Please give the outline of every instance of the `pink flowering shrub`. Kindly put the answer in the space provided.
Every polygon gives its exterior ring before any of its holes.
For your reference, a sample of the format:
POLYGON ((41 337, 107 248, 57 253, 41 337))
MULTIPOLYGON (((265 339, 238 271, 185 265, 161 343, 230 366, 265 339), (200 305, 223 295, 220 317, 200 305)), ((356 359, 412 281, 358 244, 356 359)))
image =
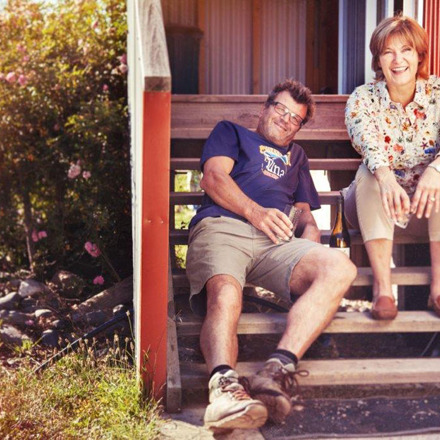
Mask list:
POLYGON ((93 284, 96 285, 103 285, 105 280, 104 279, 101 275, 94 277, 93 284))
POLYGON ((95 258, 99 256, 101 254, 100 250, 96 244, 90 242, 86 242, 84 246, 85 250, 93 257, 95 258))
POLYGON ((99 0, 51 2, 49 8, 44 0, 7 0, 0 16, 2 35, 0 42, 0 161, 0 270, 32 269, 39 276, 48 278, 60 268, 75 272, 88 281, 90 290, 101 286, 93 281, 101 274, 102 282, 111 283, 131 273, 131 214, 128 111, 127 106, 126 43, 127 31, 125 2, 118 0, 99 0))

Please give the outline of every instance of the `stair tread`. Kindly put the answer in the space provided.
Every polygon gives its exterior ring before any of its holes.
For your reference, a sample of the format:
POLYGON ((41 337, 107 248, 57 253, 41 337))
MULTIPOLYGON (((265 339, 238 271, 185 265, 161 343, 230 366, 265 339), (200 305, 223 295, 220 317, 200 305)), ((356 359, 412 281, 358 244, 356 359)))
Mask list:
MULTIPOLYGON (((323 332, 328 333, 391 333, 398 332, 402 333, 419 332, 431 332, 440 331, 440 320, 432 311, 400 311, 396 319, 389 321, 379 321, 372 319, 369 312, 355 312, 338 312, 335 316, 330 324, 323 332)), ((238 334, 278 334, 282 333, 285 327, 286 319, 287 314, 283 313, 272 312, 270 313, 243 313, 240 318, 238 326, 238 334)), ((191 314, 189 315, 180 315, 176 323, 178 336, 199 335, 203 319, 197 316, 191 314)))
MULTIPOLYGON (((409 358, 391 359, 387 358, 375 359, 343 359, 321 360, 302 360, 299 365, 301 370, 309 370, 309 376, 298 379, 301 386, 353 385, 364 385, 371 384, 378 385, 393 384, 440 383, 440 358, 409 358)), ((181 362, 182 388, 187 389, 207 389, 208 375, 205 364, 181 362)), ((242 375, 252 374, 262 367, 263 362, 238 362, 237 371, 242 375)))
MULTIPOLYGON (((429 285, 431 280, 431 268, 428 266, 406 266, 402 267, 391 268, 391 280, 392 284, 408 286, 423 285, 429 285)), ((373 279, 371 267, 359 267, 356 279, 355 280, 352 285, 355 286, 369 286, 373 284, 373 279)), ((184 271, 173 272, 173 283, 175 287, 189 287, 188 280, 184 271)))

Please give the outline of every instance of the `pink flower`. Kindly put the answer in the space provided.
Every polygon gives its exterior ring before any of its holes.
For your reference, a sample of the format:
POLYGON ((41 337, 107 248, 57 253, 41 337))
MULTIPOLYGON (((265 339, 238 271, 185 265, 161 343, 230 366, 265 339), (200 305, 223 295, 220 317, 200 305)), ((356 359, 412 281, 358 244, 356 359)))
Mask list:
POLYGON ((25 323, 26 325, 31 326, 35 324, 35 322, 33 320, 29 319, 30 320, 26 320, 25 323))
POLYGON ((27 84, 28 80, 24 75, 20 75, 18 79, 18 82, 21 86, 25 86, 27 84))
POLYGON ((9 72, 6 76, 6 81, 10 82, 8 83, 13 83, 17 80, 17 76, 16 76, 15 72, 9 72))
POLYGON ((43 230, 41 231, 39 231, 38 234, 38 239, 48 238, 47 237, 47 232, 43 230))
POLYGON ((26 47, 24 45, 20 44, 17 45, 17 50, 23 53, 27 52, 26 51, 26 47))
POLYGON ((5 75, 2 73, 0 73, 0 80, 4 80, 5 79, 5 75))
POLYGON ((128 70, 128 69, 127 65, 123 64, 120 64, 118 68, 121 73, 123 74, 127 72, 128 70))
POLYGON ((34 242, 38 242, 39 240, 38 234, 36 230, 35 229, 32 231, 31 238, 32 236, 32 241, 34 242))
POLYGON ((23 57, 23 62, 27 63, 30 59, 31 58, 27 55, 26 55, 24 56, 23 57))
POLYGON ((121 64, 125 64, 126 66, 127 62, 127 58, 126 54, 121 55, 123 56, 118 57, 118 58, 121 63, 121 64))
POLYGON ((103 285, 104 283, 104 278, 100 275, 98 276, 96 276, 93 281, 93 284, 98 285, 103 285))
POLYGON ((90 242, 86 242, 84 246, 86 251, 93 257, 95 258, 99 256, 101 253, 100 249, 99 248, 96 244, 90 242))
POLYGON ((81 167, 79 163, 79 161, 78 160, 76 164, 71 164, 71 165, 68 171, 68 178, 73 179, 74 179, 80 175, 81 173, 81 167))
POLYGON ((88 179, 91 177, 91 172, 89 171, 83 171, 82 176, 83 178, 87 180, 88 179))
POLYGON ((109 86, 106 84, 104 84, 102 90, 103 88, 104 93, 105 92, 109 90, 109 86))

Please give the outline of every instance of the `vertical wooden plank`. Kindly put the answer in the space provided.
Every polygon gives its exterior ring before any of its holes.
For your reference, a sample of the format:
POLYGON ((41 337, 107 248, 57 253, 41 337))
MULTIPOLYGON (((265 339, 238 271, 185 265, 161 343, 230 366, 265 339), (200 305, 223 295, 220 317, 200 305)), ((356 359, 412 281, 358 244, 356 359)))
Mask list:
POLYGON ((261 47, 260 43, 261 27, 261 0, 253 0, 252 3, 252 94, 261 94, 261 82, 260 78, 261 60, 261 47))
POLYGON ((430 74, 440 75, 440 22, 440 0, 425 0, 424 7, 424 26, 429 36, 430 50, 430 74))
POLYGON ((199 94, 205 94, 206 92, 206 39, 205 35, 206 21, 206 17, 205 0, 198 0, 197 7, 197 13, 198 27, 204 34, 201 40, 199 56, 199 94))
POLYGON ((168 263, 169 231, 169 182, 171 95, 170 91, 158 92, 146 92, 144 94, 143 155, 142 207, 142 221, 141 232, 142 236, 141 257, 141 288, 140 309, 136 318, 140 324, 139 341, 141 358, 146 358, 144 376, 146 383, 152 382, 154 393, 157 397, 162 397, 164 393, 164 386, 166 382, 167 342, 168 263))

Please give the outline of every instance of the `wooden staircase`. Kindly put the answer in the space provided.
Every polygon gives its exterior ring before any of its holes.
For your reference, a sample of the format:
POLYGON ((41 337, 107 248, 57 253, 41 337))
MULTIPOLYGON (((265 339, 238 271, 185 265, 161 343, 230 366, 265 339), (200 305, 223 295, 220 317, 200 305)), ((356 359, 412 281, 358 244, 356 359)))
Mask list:
MULTIPOLYGON (((189 313, 183 313, 175 309, 175 295, 187 295, 189 286, 184 269, 176 267, 174 256, 175 246, 187 244, 189 231, 175 228, 175 206, 201 204, 202 192, 175 192, 174 187, 174 175, 179 172, 199 170, 199 159, 204 141, 217 122, 223 119, 231 120, 249 128, 255 127, 259 111, 266 97, 258 95, 246 96, 233 96, 175 95, 172 101, 171 187, 170 238, 171 255, 169 300, 167 410, 171 412, 180 410, 183 391, 207 389, 208 373, 204 364, 180 362, 178 354, 179 338, 199 335, 202 320, 189 313)), ((301 369, 307 369, 310 374, 300 380, 301 386, 420 384, 440 384, 440 358, 325 359, 311 360, 305 358, 300 364, 301 369)), ((316 170, 327 170, 334 183, 338 181, 337 175, 346 176, 341 180, 350 181, 361 161, 350 145, 344 123, 344 110, 347 96, 335 95, 315 95, 317 103, 317 117, 299 132, 296 140, 305 150, 310 159, 310 168, 316 170)), ((324 333, 331 334, 378 334, 391 333, 434 333, 440 331, 440 319, 432 312, 424 310, 416 311, 401 310, 394 321, 374 321, 367 312, 338 312, 324 333)), ((260 335, 281 334, 285 326, 285 313, 242 313, 237 332, 241 335, 260 335)), ((403 267, 392 268, 392 283, 401 286, 427 286, 430 282, 430 267, 424 266, 403 267)), ((358 274, 353 286, 371 286, 373 280, 370 268, 361 263, 358 268, 358 274)), ((241 374, 248 374, 256 371, 264 360, 254 362, 239 362, 237 369, 241 374)), ((338 191, 320 193, 321 204, 335 205, 338 195, 338 191)), ((363 246, 359 231, 351 230, 351 235, 355 258, 363 246)), ((398 238, 395 242, 397 247, 421 242, 415 238, 398 238)), ((322 233, 322 243, 328 243, 329 230, 322 233)))

